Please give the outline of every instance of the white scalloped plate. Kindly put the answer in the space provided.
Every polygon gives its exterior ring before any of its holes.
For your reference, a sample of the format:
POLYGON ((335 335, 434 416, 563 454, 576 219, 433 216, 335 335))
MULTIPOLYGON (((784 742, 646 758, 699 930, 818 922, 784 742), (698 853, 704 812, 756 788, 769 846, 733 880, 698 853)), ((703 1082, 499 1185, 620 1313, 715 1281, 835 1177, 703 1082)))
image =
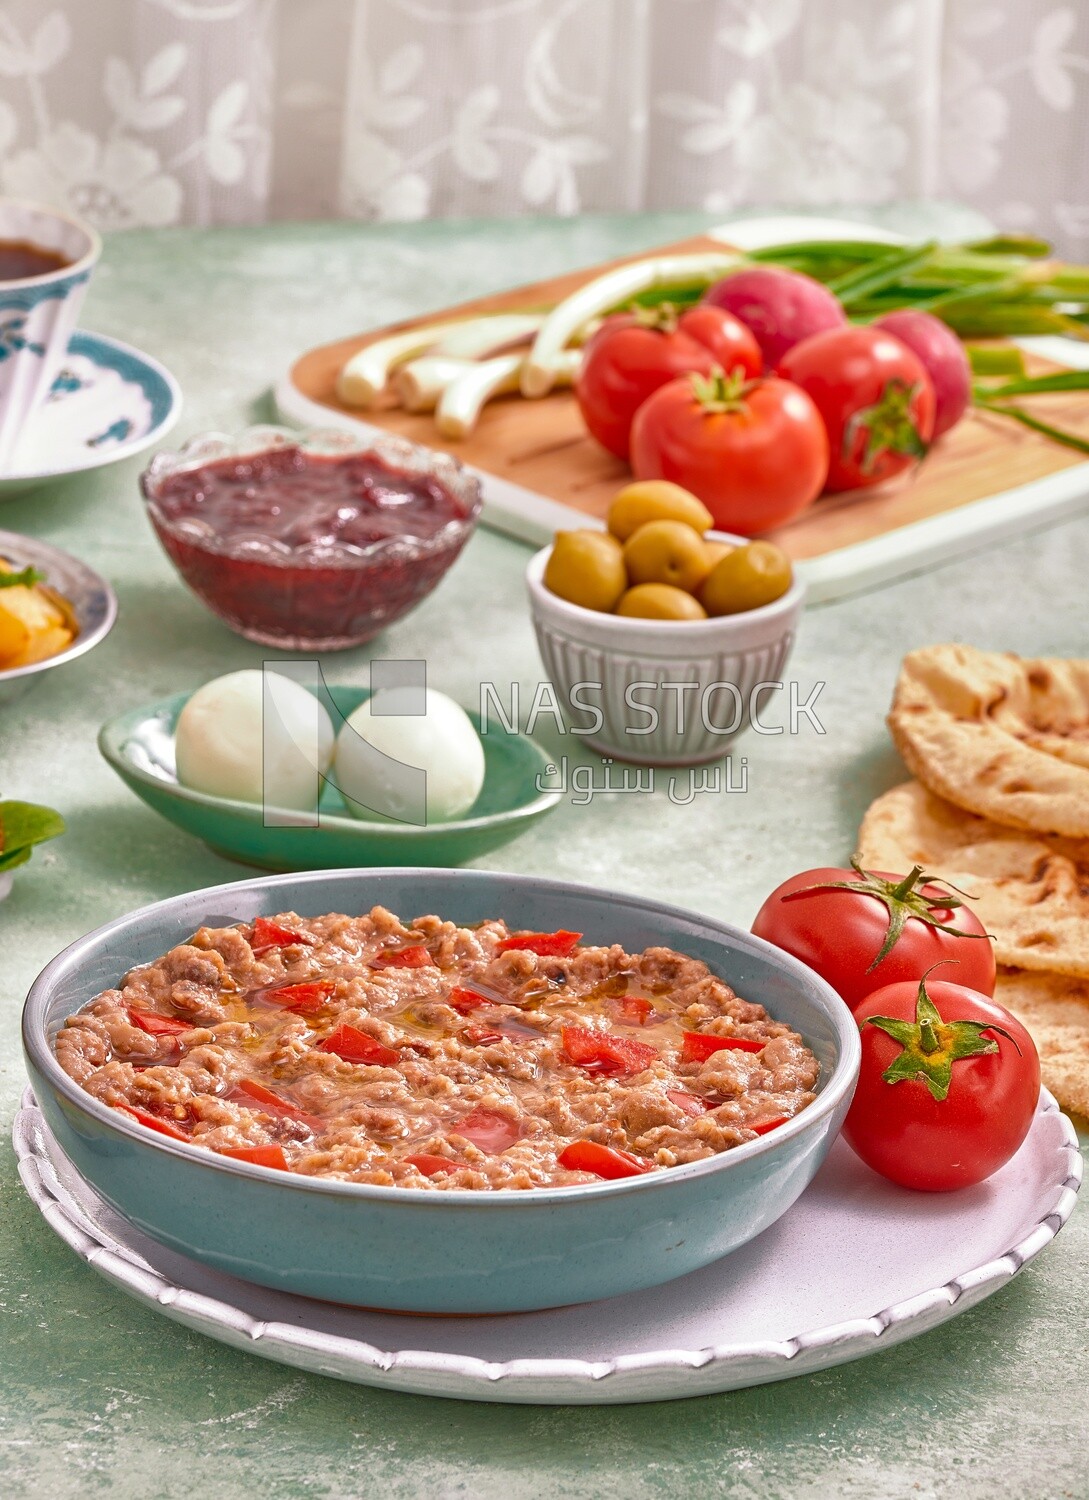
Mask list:
POLYGON ((279 1362, 363 1384, 431 1395, 498 1402, 573 1404, 636 1402, 695 1396, 779 1380, 860 1358, 933 1328, 1001 1288, 1051 1241, 1071 1213, 1081 1179, 1081 1160, 1074 1129, 1045 1090, 1029 1137, 1015 1157, 988 1182, 954 1195, 925 1195, 898 1189, 872 1174, 841 1141, 799 1203, 757 1240, 712 1266, 656 1289, 585 1306, 497 1317, 407 1317, 335 1306, 272 1291, 211 1270, 156 1244, 107 1207, 72 1166, 50 1135, 28 1088, 12 1134, 23 1184, 53 1230, 95 1270, 142 1303, 203 1334, 279 1362))

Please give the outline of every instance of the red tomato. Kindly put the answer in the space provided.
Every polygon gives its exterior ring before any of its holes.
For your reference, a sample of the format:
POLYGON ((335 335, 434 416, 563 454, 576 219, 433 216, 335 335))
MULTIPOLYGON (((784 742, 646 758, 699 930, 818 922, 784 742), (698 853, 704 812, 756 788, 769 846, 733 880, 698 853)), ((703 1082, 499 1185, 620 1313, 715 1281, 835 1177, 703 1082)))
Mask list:
POLYGON ((894 1182, 923 1191, 946 1191, 978 1183, 999 1169, 1018 1149, 1031 1126, 1040 1090, 1039 1060, 1029 1032, 1002 1005, 963 985, 936 980, 928 984, 904 982, 887 986, 868 996, 855 1013, 861 1028, 862 1060, 858 1085, 842 1131, 845 1139, 869 1166, 894 1182))
POLYGON ((395 967, 410 968, 432 967, 436 966, 427 948, 422 945, 412 945, 399 950, 383 952, 376 955, 370 962, 370 967, 379 969, 395 967))
POLYGON ((470 1141, 482 1151, 488 1153, 500 1153, 520 1139, 523 1130, 517 1121, 498 1111, 478 1106, 452 1128, 455 1133, 470 1141))
POLYGON ((256 1080, 243 1077, 224 1097, 229 1100, 251 1106, 254 1102, 267 1112, 299 1121, 308 1126, 314 1134, 321 1134, 327 1123, 322 1117, 309 1113, 290 1101, 285 1099, 256 1080))
POLYGON ((154 1036, 180 1034, 194 1029, 193 1023, 183 1021, 156 1013, 141 1011, 130 1007, 128 1012, 130 1021, 135 1025, 149 1034, 154 1036))
POLYGON ((346 1023, 340 1023, 329 1036, 319 1043, 316 1050, 333 1054, 348 1062, 380 1066, 396 1066, 403 1059, 398 1051, 383 1044, 358 1028, 346 1023))
POLYGON ((561 1029, 562 1048, 567 1059, 574 1064, 583 1067, 586 1071, 610 1075, 631 1076, 643 1071, 659 1056, 657 1049, 649 1044, 576 1025, 563 1025, 561 1029))
POLYGON ((175 1125, 136 1107, 125 1105, 117 1105, 116 1108, 132 1117, 139 1123, 149 1129, 180 1141, 190 1141, 190 1136, 175 1125))
POLYGON ((616 1023, 625 1026, 644 1026, 654 1009, 653 1002, 641 996, 625 995, 611 998, 607 1001, 607 1007, 616 1023))
POLYGON ((935 395, 931 380, 919 358, 891 334, 877 328, 848 326, 819 333, 792 347, 781 360, 776 373, 804 389, 818 408, 828 434, 830 457, 826 487, 832 493, 878 484, 907 469, 926 455, 934 431, 935 395))
POLYGON ((256 1000, 301 1014, 314 1013, 323 1009, 329 996, 336 989, 333 981, 314 981, 262 990, 249 995, 247 999, 252 1003, 256 1000))
POLYGON ((498 942, 495 951, 499 953, 515 950, 532 952, 539 956, 569 956, 577 946, 583 935, 578 932, 561 929, 551 933, 539 933, 529 932, 517 933, 498 942))
POLYGON ((959 967, 946 971, 972 988, 992 995, 996 983, 993 944, 973 912, 939 883, 930 880, 917 868, 907 878, 856 868, 848 869, 825 867, 800 872, 775 889, 761 907, 751 929, 756 935, 789 952, 820 974, 853 1010, 876 988, 901 980, 917 982, 937 962, 954 959, 959 967), (894 940, 884 957, 878 957, 892 935, 894 940))
POLYGON ((416 1167, 422 1175, 429 1177, 441 1172, 453 1172, 466 1165, 466 1163, 434 1154, 418 1153, 404 1158, 407 1163, 416 1167))
POLYGON ((473 1010, 495 1003, 469 989, 460 987, 453 987, 447 999, 447 1003, 462 1016, 470 1014, 473 1010))
POLYGON ((249 1147, 227 1148, 220 1148, 218 1153, 233 1159, 285 1171, 289 1169, 282 1147, 276 1143, 249 1147))
POLYGON ((272 948, 302 944, 300 945, 314 946, 318 940, 309 934, 285 927, 269 918, 257 916, 253 923, 250 943, 252 952, 257 955, 267 951, 272 948))
POLYGON ((707 375, 717 366, 729 372, 739 368, 747 378, 761 373, 764 364, 760 348, 752 332, 733 314, 709 304, 699 304, 677 315, 670 306, 610 316, 588 342, 574 388, 585 423, 592 436, 618 458, 628 459, 632 422, 639 407, 655 390, 677 377, 693 371, 707 375))
POLYGON ((631 462, 637 479, 669 479, 694 493, 711 512, 716 528, 752 537, 787 522, 813 502, 823 487, 828 469, 828 440, 818 411, 804 391, 782 380, 770 378, 744 383, 719 374, 705 379, 698 376, 675 380, 662 387, 640 407, 632 427, 631 462))
POLYGON ((705 1113, 710 1106, 698 1097, 686 1091, 678 1090, 667 1090, 665 1096, 686 1114, 692 1117, 698 1117, 705 1113))
POLYGON ((559 1164, 569 1170, 587 1172, 605 1179, 619 1179, 643 1174, 651 1170, 652 1163, 632 1153, 588 1141, 575 1141, 566 1146, 557 1159, 559 1164))
POLYGON ((683 1035, 681 1058, 681 1062, 703 1062, 719 1050, 733 1050, 757 1053, 763 1050, 765 1042, 747 1038, 727 1037, 710 1034, 685 1031, 683 1035))

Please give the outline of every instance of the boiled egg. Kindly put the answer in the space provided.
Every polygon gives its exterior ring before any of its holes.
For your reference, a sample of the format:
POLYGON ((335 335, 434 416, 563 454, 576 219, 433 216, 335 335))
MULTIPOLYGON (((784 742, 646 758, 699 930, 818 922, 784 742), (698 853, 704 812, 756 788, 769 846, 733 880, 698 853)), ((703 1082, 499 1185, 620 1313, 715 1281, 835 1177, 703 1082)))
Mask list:
POLYGON ((485 758, 481 740, 467 713, 454 700, 434 689, 391 687, 380 689, 350 715, 337 737, 333 777, 353 817, 378 821, 393 819, 418 825, 455 819, 466 813, 478 797, 485 779, 485 758), (422 705, 423 713, 411 711, 422 705))
POLYGON ((328 712, 313 694, 284 674, 248 668, 216 678, 195 691, 179 714, 175 739, 177 776, 182 785, 206 794, 307 812, 317 806, 322 777, 331 764, 335 732, 328 712))

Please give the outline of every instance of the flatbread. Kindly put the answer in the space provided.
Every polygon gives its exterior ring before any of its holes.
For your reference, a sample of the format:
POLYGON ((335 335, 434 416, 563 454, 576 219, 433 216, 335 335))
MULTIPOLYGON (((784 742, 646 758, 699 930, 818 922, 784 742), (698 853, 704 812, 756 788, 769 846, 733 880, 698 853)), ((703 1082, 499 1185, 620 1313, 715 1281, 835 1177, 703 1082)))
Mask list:
POLYGON ((1089 983, 1058 975, 1002 970, 999 974, 994 998, 1016 1015, 1032 1036, 1040 1056, 1043 1083, 1054 1095, 1062 1108, 1089 1117, 1089 983))
POLYGON ((1007 826, 1060 834, 1073 838, 1089 838, 1089 661, 1046 659, 1026 660, 1009 653, 991 653, 961 644, 945 644, 916 650, 904 658, 888 721, 891 734, 910 771, 933 792, 958 806, 1007 826))
POLYGON ((969 904, 994 939, 998 963, 1035 971, 1044 970, 1089 979, 1089 842, 1010 829, 952 805, 914 781, 893 788, 875 801, 865 815, 858 837, 858 854, 863 867, 905 875, 916 864, 976 899, 969 904))

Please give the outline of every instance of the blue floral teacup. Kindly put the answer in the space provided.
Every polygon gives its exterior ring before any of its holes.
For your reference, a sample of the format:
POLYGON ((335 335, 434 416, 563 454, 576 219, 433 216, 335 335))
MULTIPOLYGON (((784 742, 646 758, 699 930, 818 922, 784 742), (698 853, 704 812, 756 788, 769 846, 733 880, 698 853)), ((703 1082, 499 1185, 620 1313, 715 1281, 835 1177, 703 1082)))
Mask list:
POLYGON ((97 233, 83 222, 46 206, 0 197, 0 247, 25 249, 32 272, 13 279, 0 278, 0 474, 14 470, 17 444, 35 410, 47 398, 68 344, 86 288, 102 247, 97 233))

